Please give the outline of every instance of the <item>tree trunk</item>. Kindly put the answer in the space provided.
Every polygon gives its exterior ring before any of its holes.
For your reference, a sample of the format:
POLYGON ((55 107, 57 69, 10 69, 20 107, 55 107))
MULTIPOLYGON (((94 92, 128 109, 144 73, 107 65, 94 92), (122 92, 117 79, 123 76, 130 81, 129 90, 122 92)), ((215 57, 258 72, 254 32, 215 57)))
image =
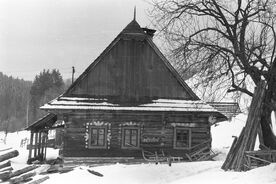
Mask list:
POLYGON ((263 138, 264 144, 265 146, 271 149, 276 149, 276 137, 273 132, 272 130, 271 123, 271 113, 272 111, 267 104, 268 103, 264 103, 266 104, 263 109, 263 113, 261 119, 261 125, 263 134, 263 138))
POLYGON ((264 101, 263 112, 261 118, 261 125, 263 134, 263 138, 265 146, 271 149, 276 149, 276 136, 273 132, 271 124, 272 124, 271 119, 271 114, 275 107, 276 103, 276 60, 274 60, 274 62, 270 71, 270 75, 268 83, 267 91, 266 92, 264 101))

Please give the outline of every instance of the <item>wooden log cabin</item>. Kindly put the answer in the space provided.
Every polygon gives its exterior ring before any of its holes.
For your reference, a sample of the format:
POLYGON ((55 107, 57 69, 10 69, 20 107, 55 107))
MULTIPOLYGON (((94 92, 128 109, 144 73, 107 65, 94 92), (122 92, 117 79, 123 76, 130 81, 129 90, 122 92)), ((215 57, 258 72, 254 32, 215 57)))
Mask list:
POLYGON ((56 115, 58 119, 64 121, 64 141, 62 149, 62 155, 65 161, 76 160, 87 162, 87 160, 127 160, 143 158, 142 150, 161 152, 165 155, 182 158, 191 151, 193 147, 211 138, 210 127, 216 117, 216 121, 226 120, 225 116, 209 105, 200 100, 195 93, 191 90, 153 42, 152 38, 155 31, 147 28, 141 28, 134 18, 119 34, 91 65, 83 72, 64 94, 44 105, 40 108, 56 115))

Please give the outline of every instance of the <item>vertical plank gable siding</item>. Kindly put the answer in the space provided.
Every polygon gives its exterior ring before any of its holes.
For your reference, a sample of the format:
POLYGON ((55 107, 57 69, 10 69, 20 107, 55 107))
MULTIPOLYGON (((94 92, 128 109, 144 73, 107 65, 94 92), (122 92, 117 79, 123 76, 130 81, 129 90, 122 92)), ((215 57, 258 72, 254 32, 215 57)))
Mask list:
POLYGON ((125 40, 121 39, 101 60, 69 93, 75 95, 88 95, 100 97, 100 96, 104 97, 108 96, 112 97, 131 98, 147 97, 174 98, 191 99, 191 98, 168 69, 160 58, 146 41, 130 40, 125 40))
POLYGON ((169 123, 192 123, 196 126, 191 128, 192 136, 191 135, 192 143, 191 147, 211 138, 209 125, 206 113, 204 116, 195 118, 193 114, 187 115, 175 115, 175 113, 166 113, 161 114, 156 112, 157 113, 146 114, 148 113, 140 114, 130 114, 126 113, 122 114, 110 113, 103 113, 96 112, 91 114, 83 113, 76 113, 70 115, 65 128, 64 146, 63 155, 66 157, 97 157, 101 156, 112 157, 135 157, 139 158, 142 157, 141 150, 133 150, 121 149, 121 144, 122 140, 120 123, 131 122, 129 121, 142 123, 141 128, 141 140, 143 136, 161 136, 164 143, 164 145, 157 144, 146 144, 141 141, 140 147, 142 147, 147 150, 163 150, 173 156, 184 156, 184 153, 190 150, 177 150, 173 149, 174 128, 169 123), (103 121, 111 123, 111 140, 110 149, 91 149, 85 148, 85 123, 92 120, 99 121, 103 121), (166 117, 166 123, 164 127, 164 119, 161 117, 166 117))

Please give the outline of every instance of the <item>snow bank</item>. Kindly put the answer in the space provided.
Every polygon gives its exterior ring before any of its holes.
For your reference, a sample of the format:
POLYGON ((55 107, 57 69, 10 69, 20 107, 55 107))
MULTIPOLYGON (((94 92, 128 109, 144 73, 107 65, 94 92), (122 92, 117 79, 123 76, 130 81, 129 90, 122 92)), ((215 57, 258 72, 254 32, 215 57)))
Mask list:
POLYGON ((245 114, 241 114, 231 119, 233 120, 229 121, 225 121, 221 122, 216 126, 212 126, 211 128, 212 138, 212 147, 215 148, 219 149, 224 148, 229 148, 231 145, 233 141, 232 135, 233 136, 239 136, 240 133, 245 124, 247 117, 245 114))
POLYGON ((91 183, 104 184, 108 183, 117 184, 154 184, 161 184, 171 183, 181 179, 196 174, 194 173, 206 172, 206 171, 220 166, 220 162, 204 162, 199 168, 198 165, 200 163, 179 163, 173 164, 171 168, 166 164, 161 164, 157 165, 153 164, 149 164, 127 165, 119 164, 107 166, 94 167, 89 169, 94 170, 104 175, 104 177, 99 177, 94 175, 87 172, 87 167, 79 167, 70 173, 60 175, 60 174, 51 175, 51 179, 44 183, 49 184, 53 182, 53 181, 57 183, 64 181, 64 178, 67 178, 66 183, 71 184, 79 182, 80 183, 91 183))
POLYGON ((239 136, 240 133, 245 124, 247 117, 245 114, 239 114, 239 115, 235 117, 230 121, 226 121, 220 122, 217 126, 213 126, 211 127, 212 141, 212 148, 215 152, 219 152, 220 153, 216 158, 215 156, 215 160, 225 160, 227 154, 232 144, 233 140, 233 136, 239 136))
POLYGON ((83 184, 89 183, 106 184, 147 184, 203 184, 201 183, 210 184, 218 183, 229 184, 271 184, 276 183, 276 164, 272 164, 268 166, 259 168, 246 172, 226 172, 220 169, 222 162, 218 161, 207 161, 203 162, 174 163, 170 168, 167 164, 158 164, 160 165, 150 164, 127 165, 119 164, 89 168, 104 175, 102 178, 87 172, 88 167, 77 167, 73 172, 62 174, 54 174, 50 175, 50 179, 45 182, 45 184, 60 183, 66 182, 68 184, 82 183, 83 184))
POLYGON ((200 172, 196 173, 195 174, 181 179, 171 183, 174 184, 178 184, 182 183, 189 184, 203 184, 201 183, 210 184, 218 183, 229 184, 271 184, 276 183, 276 164, 271 164, 271 165, 264 167, 262 167, 245 172, 232 172, 230 171, 226 172, 222 170, 218 167, 216 168, 210 169, 204 172, 200 172))

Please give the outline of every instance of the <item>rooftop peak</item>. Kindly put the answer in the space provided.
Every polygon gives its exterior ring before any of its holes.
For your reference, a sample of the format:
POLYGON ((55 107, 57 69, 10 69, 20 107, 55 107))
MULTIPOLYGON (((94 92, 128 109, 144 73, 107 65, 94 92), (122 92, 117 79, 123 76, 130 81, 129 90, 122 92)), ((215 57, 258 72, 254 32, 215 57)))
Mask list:
POLYGON ((140 26, 135 19, 133 20, 123 29, 122 33, 137 33, 144 34, 144 32, 140 26))
POLYGON ((136 5, 134 8, 134 16, 133 20, 136 20, 136 5))

